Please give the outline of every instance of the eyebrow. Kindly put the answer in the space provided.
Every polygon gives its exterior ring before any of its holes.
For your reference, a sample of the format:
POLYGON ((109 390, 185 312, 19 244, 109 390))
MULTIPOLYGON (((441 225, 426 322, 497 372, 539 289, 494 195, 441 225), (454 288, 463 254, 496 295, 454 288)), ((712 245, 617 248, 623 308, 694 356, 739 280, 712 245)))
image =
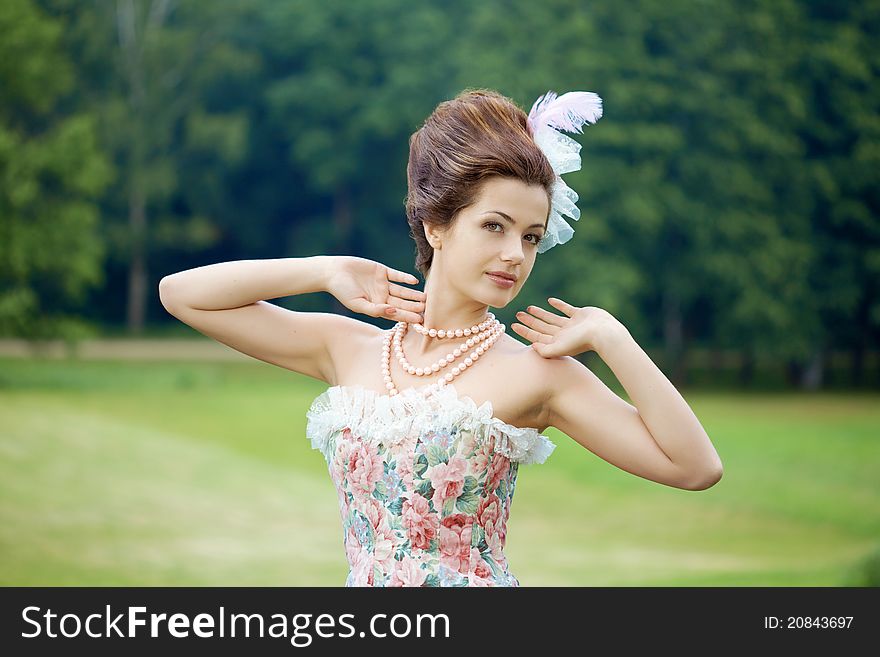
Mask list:
MULTIPOLYGON (((510 223, 515 225, 516 222, 508 215, 500 211, 494 210, 490 210, 481 214, 487 214, 494 213, 499 215, 506 219, 510 223)), ((536 227, 545 228, 545 224, 541 223, 536 223, 529 226, 529 228, 536 227)))

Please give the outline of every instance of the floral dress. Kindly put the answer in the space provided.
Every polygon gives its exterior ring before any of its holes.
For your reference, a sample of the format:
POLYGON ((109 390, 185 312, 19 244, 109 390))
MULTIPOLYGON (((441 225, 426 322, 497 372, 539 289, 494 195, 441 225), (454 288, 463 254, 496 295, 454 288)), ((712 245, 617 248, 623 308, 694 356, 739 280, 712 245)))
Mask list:
POLYGON ((520 586, 518 579, 509 571, 504 551, 507 524, 520 463, 543 463, 556 446, 534 428, 517 428, 494 417, 489 400, 478 407, 472 399, 458 395, 452 383, 438 389, 428 386, 407 389, 392 397, 361 386, 332 386, 316 398, 307 413, 307 434, 313 448, 321 450, 336 488, 342 520, 343 540, 350 571, 344 586, 520 586))

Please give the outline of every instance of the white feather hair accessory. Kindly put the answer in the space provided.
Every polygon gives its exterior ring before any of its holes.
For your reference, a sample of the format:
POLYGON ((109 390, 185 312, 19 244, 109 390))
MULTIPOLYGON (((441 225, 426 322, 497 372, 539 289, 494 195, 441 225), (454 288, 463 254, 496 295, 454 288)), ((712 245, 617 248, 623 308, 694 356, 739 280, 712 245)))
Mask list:
POLYGON ((565 215, 579 221, 580 211, 575 204, 579 196, 562 179, 560 175, 581 169, 580 144, 560 131, 581 133, 583 123, 594 123, 603 115, 602 99, 593 92, 575 91, 566 93, 558 97, 555 92, 549 91, 536 100, 528 115, 528 129, 536 144, 546 155, 556 175, 551 198, 551 207, 547 230, 536 251, 541 254, 556 245, 567 242, 573 235, 574 230, 561 215, 565 215))

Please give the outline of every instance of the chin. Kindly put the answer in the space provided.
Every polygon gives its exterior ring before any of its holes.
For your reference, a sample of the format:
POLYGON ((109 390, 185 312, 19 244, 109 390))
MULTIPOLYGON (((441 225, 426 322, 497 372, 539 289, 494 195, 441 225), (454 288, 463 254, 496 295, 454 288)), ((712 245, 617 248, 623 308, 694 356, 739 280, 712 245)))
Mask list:
POLYGON ((499 302, 498 298, 484 301, 482 299, 480 303, 484 303, 489 306, 495 308, 504 308, 515 298, 515 294, 509 297, 503 294, 504 290, 499 290, 499 294, 497 296, 505 299, 501 302, 499 302))

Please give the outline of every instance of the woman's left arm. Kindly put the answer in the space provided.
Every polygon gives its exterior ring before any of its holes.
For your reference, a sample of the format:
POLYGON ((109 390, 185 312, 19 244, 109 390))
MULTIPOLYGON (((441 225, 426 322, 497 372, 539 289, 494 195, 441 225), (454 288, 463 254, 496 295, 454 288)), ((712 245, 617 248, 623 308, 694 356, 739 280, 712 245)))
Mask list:
POLYGON ((549 424, 556 427, 605 460, 633 474, 672 486, 692 490, 703 490, 719 482, 723 472, 722 463, 705 430, 685 400, 619 321, 601 308, 591 307, 578 308, 552 297, 549 302, 566 315, 560 316, 534 306, 516 315, 522 324, 513 323, 512 328, 529 341, 539 355, 552 361, 547 382, 550 390, 547 402, 549 424), (622 384, 635 407, 619 397, 586 367, 571 356, 591 350, 596 351, 622 384))

